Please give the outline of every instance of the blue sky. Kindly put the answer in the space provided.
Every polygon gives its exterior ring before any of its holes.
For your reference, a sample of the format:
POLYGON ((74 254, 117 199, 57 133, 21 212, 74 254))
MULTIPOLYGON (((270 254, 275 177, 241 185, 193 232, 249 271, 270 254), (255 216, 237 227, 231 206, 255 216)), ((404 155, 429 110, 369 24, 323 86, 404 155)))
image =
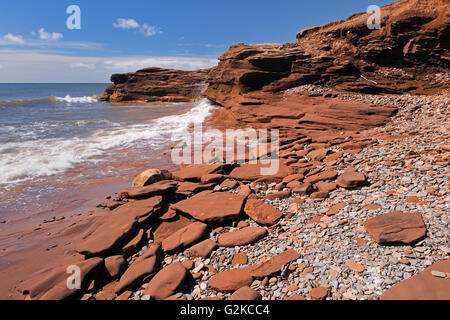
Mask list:
POLYGON ((196 0, 192 1, 170 0, 131 0, 127 1, 111 0, 39 0, 0 1, 0 82, 108 82, 111 73, 135 71, 140 68, 151 66, 170 67, 188 70, 212 66, 217 63, 217 59, 233 43, 260 43, 267 42, 282 43, 295 41, 296 32, 304 28, 346 18, 355 12, 364 12, 369 5, 383 6, 395 1, 368 0, 347 0, 343 1, 327 0, 280 0, 275 2, 266 0, 196 0), (71 5, 78 5, 81 10, 81 30, 70 30, 65 26, 69 15, 65 10, 71 5))

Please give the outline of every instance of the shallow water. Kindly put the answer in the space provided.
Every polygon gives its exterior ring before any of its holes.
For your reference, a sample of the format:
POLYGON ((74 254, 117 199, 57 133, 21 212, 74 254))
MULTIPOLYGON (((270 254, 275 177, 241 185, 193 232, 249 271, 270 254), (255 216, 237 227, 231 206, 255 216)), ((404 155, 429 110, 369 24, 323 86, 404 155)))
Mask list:
POLYGON ((105 197, 107 188, 101 187, 107 184, 116 184, 121 186, 139 172, 148 167, 174 168, 169 159, 168 151, 173 143, 191 124, 204 122, 212 107, 205 99, 196 104, 138 104, 118 105, 98 101, 98 95, 103 92, 106 84, 0 84, 0 222, 4 222, 0 228, 3 232, 11 221, 21 221, 38 214, 62 215, 68 203, 87 203, 89 197, 105 197))

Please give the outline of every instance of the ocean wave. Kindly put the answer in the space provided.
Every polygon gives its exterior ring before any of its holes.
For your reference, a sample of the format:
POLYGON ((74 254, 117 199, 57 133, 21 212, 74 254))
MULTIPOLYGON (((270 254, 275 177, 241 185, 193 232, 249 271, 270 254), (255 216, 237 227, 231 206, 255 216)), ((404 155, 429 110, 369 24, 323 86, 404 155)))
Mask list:
MULTIPOLYGON (((183 136, 190 126, 197 123, 201 123, 209 116, 213 106, 206 99, 201 101, 188 112, 183 114, 163 117, 143 124, 137 124, 124 127, 114 127, 107 129, 99 129, 86 138, 54 139, 48 139, 5 143, 0 146, 0 184, 5 184, 21 182, 34 178, 48 176, 63 172, 68 169, 72 168, 77 164, 90 160, 96 156, 100 156, 115 148, 128 148, 143 145, 153 148, 157 147, 172 140, 174 136, 183 136)), ((94 159, 99 161, 102 159, 94 159)))
POLYGON ((44 98, 34 99, 14 100, 0 101, 0 107, 7 107, 18 106, 29 105, 46 102, 53 103, 60 102, 69 104, 76 103, 82 103, 89 104, 94 103, 99 101, 97 96, 93 96, 71 97, 69 94, 64 97, 60 97, 54 96, 44 98))
POLYGON ((73 103, 88 103, 86 104, 98 102, 98 98, 96 96, 92 96, 74 97, 69 96, 71 95, 67 95, 64 97, 53 97, 56 101, 60 102, 73 103))

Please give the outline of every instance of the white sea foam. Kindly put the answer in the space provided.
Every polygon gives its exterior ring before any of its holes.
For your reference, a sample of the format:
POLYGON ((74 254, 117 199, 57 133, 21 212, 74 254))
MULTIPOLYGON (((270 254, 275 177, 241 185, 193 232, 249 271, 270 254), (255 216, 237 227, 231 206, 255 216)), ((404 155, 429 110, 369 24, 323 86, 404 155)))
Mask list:
POLYGON ((201 101, 187 113, 160 118, 144 124, 137 124, 124 127, 117 126, 107 129, 97 130, 87 138, 55 139, 50 139, 5 143, 0 146, 0 183, 13 183, 37 177, 47 176, 62 172, 81 162, 87 161, 94 156, 99 156, 114 148, 127 148, 143 144, 153 147, 169 142, 174 134, 181 135, 193 124, 203 122, 213 107, 206 99, 201 101))
POLYGON ((90 96, 76 97, 72 97, 69 95, 64 96, 66 97, 55 97, 55 100, 59 102, 72 103, 93 103, 98 102, 98 99, 94 97, 90 96))

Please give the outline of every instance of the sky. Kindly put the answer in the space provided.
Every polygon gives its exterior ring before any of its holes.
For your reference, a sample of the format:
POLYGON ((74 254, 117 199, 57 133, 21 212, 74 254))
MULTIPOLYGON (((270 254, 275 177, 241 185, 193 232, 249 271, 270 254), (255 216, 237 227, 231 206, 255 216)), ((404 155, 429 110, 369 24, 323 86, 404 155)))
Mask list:
POLYGON ((212 0, 130 0, 126 1, 114 0, 15 0, 0 2, 0 83, 31 83, 38 82, 57 83, 94 82, 107 83, 112 73, 132 72, 150 66, 191 70, 210 67, 217 64, 217 58, 234 43, 283 43, 295 41, 296 33, 304 28, 343 19, 357 12, 365 12, 370 5, 382 6, 396 1, 390 0, 312 0, 212 0), (79 14, 69 8, 74 5, 79 7, 79 14))

